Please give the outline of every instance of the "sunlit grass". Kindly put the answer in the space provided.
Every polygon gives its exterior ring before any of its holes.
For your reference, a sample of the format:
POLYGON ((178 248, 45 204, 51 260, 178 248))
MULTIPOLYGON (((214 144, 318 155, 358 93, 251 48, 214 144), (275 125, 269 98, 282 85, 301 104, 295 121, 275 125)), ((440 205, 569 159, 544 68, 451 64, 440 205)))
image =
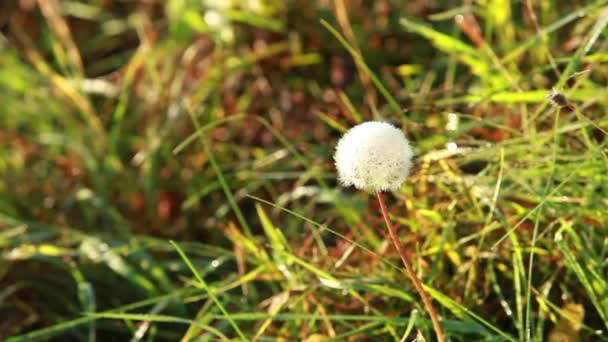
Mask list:
POLYGON ((347 129, 364 120, 386 120, 402 128, 415 147, 416 166, 406 184, 386 203, 403 245, 415 252, 414 267, 437 307, 449 340, 546 340, 585 341, 608 340, 608 155, 607 36, 608 1, 521 3, 487 1, 459 7, 444 1, 426 8, 402 1, 350 2, 339 11, 324 2, 243 1, 229 9, 212 2, 170 0, 165 3, 48 1, 42 10, 17 1, 0 5, 0 310, 0 340, 256 340, 412 340, 418 333, 433 341, 431 322, 384 234, 382 216, 372 196, 336 186, 332 155, 337 139, 347 129), (555 88, 567 97, 574 109, 552 107, 544 96, 555 88))

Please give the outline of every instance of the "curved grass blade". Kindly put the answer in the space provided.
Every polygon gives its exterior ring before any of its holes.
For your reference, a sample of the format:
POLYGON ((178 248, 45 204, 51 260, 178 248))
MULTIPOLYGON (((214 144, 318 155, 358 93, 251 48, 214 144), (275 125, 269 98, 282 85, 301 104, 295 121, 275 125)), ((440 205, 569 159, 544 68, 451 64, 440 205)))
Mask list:
POLYGON ((357 63, 364 69, 378 90, 383 96, 386 100, 391 108, 395 113, 401 113, 402 110, 398 103, 382 83, 378 77, 370 68, 364 60, 363 56, 360 55, 348 42, 335 28, 325 20, 321 20, 321 24, 342 44, 351 55, 355 61, 357 63))
MULTIPOLYGON (((566 262, 582 284, 590 299, 608 329, 608 301, 605 297, 600 299, 594 287, 594 283, 598 287, 597 291, 600 294, 608 292, 608 287, 605 282, 603 283, 590 279, 589 274, 590 272, 583 267, 564 240, 564 233, 576 238, 576 234, 570 226, 566 222, 562 222, 562 226, 555 236, 555 240, 560 250, 566 258, 566 262)), ((575 248, 579 250, 586 248, 579 244, 575 244, 575 248)))
MULTIPOLYGON (((216 295, 215 296, 214 290, 210 288, 197 270, 194 266, 190 260, 176 242, 170 240, 170 242, 187 265, 201 285, 212 299, 228 321, 229 321, 235 331, 239 336, 242 340, 247 341, 247 339, 236 323, 232 318, 216 295)), ((194 323, 192 320, 188 320, 186 321, 194 323)))
POLYGON ((447 296, 436 290, 431 287, 424 285, 425 289, 433 297, 443 306, 450 310, 453 314, 460 318, 464 318, 468 316, 472 318, 496 333, 509 341, 514 342, 518 340, 509 334, 501 330, 497 327, 492 324, 481 317, 447 296))

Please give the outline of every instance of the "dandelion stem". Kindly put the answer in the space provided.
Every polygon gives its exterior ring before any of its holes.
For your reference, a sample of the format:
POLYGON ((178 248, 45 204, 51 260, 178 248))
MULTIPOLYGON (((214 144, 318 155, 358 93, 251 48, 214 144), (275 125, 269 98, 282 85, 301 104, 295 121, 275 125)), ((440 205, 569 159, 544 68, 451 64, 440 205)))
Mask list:
POLYGON ((421 282, 418 278, 405 251, 402 247, 397 237, 395 229, 390 220, 382 191, 376 191, 377 197, 380 205, 384 220, 388 228, 390 237, 399 254, 408 274, 421 297, 431 319, 432 323, 438 342, 444 342, 445 339, 443 331, 439 321, 439 317, 432 303, 421 282))

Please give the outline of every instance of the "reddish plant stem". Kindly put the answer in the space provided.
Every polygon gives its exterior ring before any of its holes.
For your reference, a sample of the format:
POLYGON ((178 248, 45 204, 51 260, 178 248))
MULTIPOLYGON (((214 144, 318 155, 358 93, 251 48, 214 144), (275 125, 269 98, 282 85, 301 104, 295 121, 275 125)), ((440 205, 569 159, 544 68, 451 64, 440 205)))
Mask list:
POLYGON ((388 228, 390 237, 394 245, 398 252, 410 278, 421 297, 431 319, 432 323, 438 342, 445 342, 445 337, 439 321, 439 317, 432 303, 421 282, 418 278, 405 251, 402 247, 397 237, 396 231, 391 222, 389 216, 382 192, 377 190, 377 197, 380 205, 384 220, 388 228))

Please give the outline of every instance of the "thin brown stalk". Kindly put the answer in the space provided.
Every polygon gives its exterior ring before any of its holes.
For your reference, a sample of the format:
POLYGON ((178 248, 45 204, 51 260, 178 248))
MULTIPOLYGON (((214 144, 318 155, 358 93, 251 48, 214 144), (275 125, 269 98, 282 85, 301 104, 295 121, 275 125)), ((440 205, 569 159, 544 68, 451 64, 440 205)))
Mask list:
MULTIPOLYGON (((350 22, 348 15, 347 8, 344 0, 334 0, 335 8, 335 12, 337 21, 349 43, 350 43, 355 51, 361 56, 363 56, 350 22)), ((376 107, 376 95, 370 76, 365 68, 359 63, 361 62, 355 59, 359 77, 363 85, 366 89, 365 94, 365 100, 372 110, 376 107)))
POLYGON ((396 231, 390 220, 382 191, 377 191, 376 193, 380 205, 384 220, 388 228, 390 237, 394 245, 398 252, 410 278, 421 297, 431 319, 436 336, 438 342, 445 342, 445 337, 442 328, 440 324, 439 317, 432 303, 421 282, 418 278, 404 249, 402 247, 397 237, 396 231))

